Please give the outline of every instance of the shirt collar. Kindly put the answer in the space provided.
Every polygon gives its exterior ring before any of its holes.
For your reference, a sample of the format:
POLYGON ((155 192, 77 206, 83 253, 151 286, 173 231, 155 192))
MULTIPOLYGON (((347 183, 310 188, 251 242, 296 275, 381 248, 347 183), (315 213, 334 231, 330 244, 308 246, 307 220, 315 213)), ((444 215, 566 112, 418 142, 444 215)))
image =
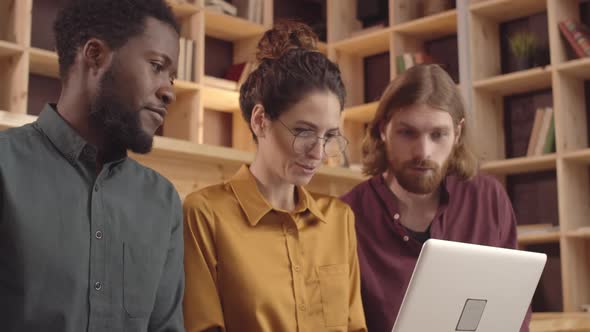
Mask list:
MULTIPOLYGON (((249 222, 252 226, 256 226, 263 217, 272 210, 281 211, 273 208, 263 196, 258 189, 255 177, 254 176, 247 165, 242 165, 238 172, 228 181, 237 199, 249 222)), ((299 198, 296 206, 293 212, 298 214, 308 211, 321 221, 326 222, 326 218, 317 205, 316 201, 307 190, 300 186, 296 186, 299 198)))
POLYGON ((58 114, 55 104, 46 104, 39 116, 36 122, 36 126, 46 135, 51 142, 63 155, 68 161, 73 162, 79 158, 87 143, 82 137, 77 134, 73 128, 69 126, 63 118, 58 114))
MULTIPOLYGON (((34 125, 45 134, 51 142, 62 154, 70 163, 74 163, 76 160, 81 159, 87 161, 95 161, 97 156, 97 151, 96 147, 88 143, 61 117, 57 111, 56 104, 46 104, 34 125)), ((110 162, 117 162, 126 159, 126 150, 121 153, 115 153, 111 156, 107 156, 106 160, 110 162)))

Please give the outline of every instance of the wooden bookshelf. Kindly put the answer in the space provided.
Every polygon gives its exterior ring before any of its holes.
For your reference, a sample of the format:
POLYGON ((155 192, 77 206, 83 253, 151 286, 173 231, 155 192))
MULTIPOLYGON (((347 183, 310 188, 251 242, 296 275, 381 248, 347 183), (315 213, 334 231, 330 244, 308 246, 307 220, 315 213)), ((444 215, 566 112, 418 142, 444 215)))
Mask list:
POLYGON ((391 28, 383 28, 378 30, 369 32, 333 43, 331 46, 335 51, 347 54, 363 57, 388 51, 390 47, 390 42, 391 28))
POLYGON ((590 58, 581 58, 583 59, 578 59, 566 62, 557 66, 557 71, 566 75, 577 78, 582 79, 586 79, 590 78, 590 58))
POLYGON ((16 44, 9 42, 0 40, 0 57, 10 56, 17 55, 23 52, 24 50, 22 47, 16 44))
POLYGON ((367 123, 371 121, 375 115, 379 102, 374 102, 365 104, 353 107, 345 108, 342 114, 345 121, 351 121, 363 123, 367 123))
POLYGON ((513 158, 486 162, 482 162, 481 169, 486 172, 498 175, 518 174, 520 173, 535 172, 547 170, 551 170, 556 168, 556 162, 557 158, 556 154, 551 154, 547 155, 530 157, 513 158))
POLYGON ((206 9, 204 9, 205 17, 205 29, 207 35, 220 39, 230 41, 235 41, 262 35, 266 29, 263 25, 252 22, 240 17, 223 14, 206 9))
MULTIPOLYGON (((482 170, 494 174, 502 181, 512 176, 554 172, 558 188, 548 196, 557 196, 558 213, 559 231, 519 236, 519 243, 526 245, 550 244, 561 248, 559 255, 561 282, 555 285, 563 290, 563 309, 568 313, 551 316, 536 314, 530 330, 539 332, 549 324, 567 324, 578 319, 573 317, 583 304, 590 303, 590 236, 585 227, 590 227, 590 159, 588 99, 585 90, 585 81, 590 81, 590 59, 571 59, 567 57, 567 44, 560 35, 557 22, 567 17, 578 17, 582 14, 576 1, 552 0, 486 0, 469 5, 467 13, 468 26, 457 25, 459 11, 450 10, 424 17, 412 17, 399 8, 415 4, 415 0, 389 0, 389 22, 384 27, 368 31, 356 17, 356 1, 327 0, 327 43, 320 43, 319 48, 340 66, 347 89, 347 104, 342 115, 344 132, 351 142, 349 146, 350 162, 360 163, 360 148, 366 125, 372 118, 379 103, 365 100, 365 80, 370 80, 364 69, 366 57, 389 56, 390 66, 389 79, 396 77, 395 56, 407 52, 424 52, 433 39, 452 38, 468 29, 468 39, 458 41, 468 51, 470 81, 464 82, 471 98, 478 154, 483 158, 482 170), (541 156, 507 158, 504 100, 511 96, 543 90, 550 95, 555 117, 556 153, 541 156), (542 12, 546 12, 551 64, 502 75, 501 25, 542 12)), ((197 0, 194 4, 173 0, 169 1, 182 26, 182 36, 196 41, 194 82, 175 81, 176 100, 166 120, 163 137, 156 137, 153 154, 133 156, 168 177, 183 196, 196 189, 225 180, 242 164, 252 161, 252 152, 251 134, 241 118, 237 91, 212 85, 205 73, 205 49, 205 35, 230 42, 232 50, 231 64, 252 60, 258 38, 273 22, 273 6, 281 0, 264 0, 263 24, 259 24, 204 9, 204 0, 197 0), (232 148, 203 144, 205 128, 217 128, 205 114, 211 111, 232 113, 232 148)), ((7 8, 8 15, 0 13, 0 78, 3 82, 0 88, 0 109, 9 111, 0 111, 0 130, 35 121, 35 117, 26 114, 29 101, 29 73, 55 78, 58 76, 57 55, 53 52, 31 46, 32 15, 30 8, 15 0, 16 6, 7 8)), ((360 172, 348 169, 323 167, 308 188, 319 192, 340 196, 365 178, 360 172)), ((33 7, 40 0, 30 0, 33 7)))
POLYGON ((551 87, 551 67, 547 67, 543 68, 537 68, 506 74, 484 79, 478 80, 473 83, 473 87, 480 91, 502 96, 522 93, 530 91, 545 89, 551 87))
POLYGON ((239 111, 239 91, 233 91, 220 88, 211 87, 206 85, 201 87, 201 89, 203 96, 203 103, 205 108, 213 109, 215 110, 227 112, 234 112, 239 111))
POLYGON ((470 10, 473 14, 499 22, 507 21, 544 11, 546 8, 546 0, 523 0, 519 1, 505 0, 487 0, 471 5, 470 10))
POLYGON ((530 328, 530 332, 575 332, 590 331, 590 313, 568 313, 552 312, 550 313, 533 313, 530 328))
POLYGON ((399 24, 393 27, 393 32, 404 34, 420 39, 437 39, 437 38, 457 33, 457 14, 456 10, 449 10, 442 13, 436 14, 399 24))
POLYGON ((184 1, 174 0, 167 0, 168 3, 177 17, 181 19, 184 18, 189 17, 199 12, 200 8, 199 6, 184 1))
POLYGON ((528 234, 518 235, 518 244, 521 246, 536 244, 559 243, 561 236, 561 232, 557 231, 550 232, 535 234, 528 234))
POLYGON ((58 57, 56 53, 49 51, 36 48, 29 48, 30 58, 30 72, 37 74, 57 78, 59 77, 59 72, 58 57))

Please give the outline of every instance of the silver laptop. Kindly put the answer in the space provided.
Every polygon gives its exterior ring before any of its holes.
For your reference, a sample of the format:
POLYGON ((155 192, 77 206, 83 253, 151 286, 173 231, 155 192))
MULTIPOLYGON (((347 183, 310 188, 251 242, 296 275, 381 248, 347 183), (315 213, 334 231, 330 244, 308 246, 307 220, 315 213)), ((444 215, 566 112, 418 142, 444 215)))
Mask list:
POLYGON ((396 321, 391 332, 438 332, 463 331, 486 332, 518 332, 521 326, 539 281, 547 259, 545 254, 440 240, 430 239, 424 244, 405 295, 396 321))

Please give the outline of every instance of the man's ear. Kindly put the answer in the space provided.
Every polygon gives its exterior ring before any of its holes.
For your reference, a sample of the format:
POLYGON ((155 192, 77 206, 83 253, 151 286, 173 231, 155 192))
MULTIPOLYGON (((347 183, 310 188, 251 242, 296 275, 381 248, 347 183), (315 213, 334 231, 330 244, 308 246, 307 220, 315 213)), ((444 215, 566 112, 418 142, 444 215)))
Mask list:
POLYGON ((94 73, 98 73, 103 71, 110 67, 111 62, 113 53, 110 47, 103 41, 99 39, 95 38, 91 38, 83 45, 81 57, 82 57, 82 61, 85 67, 90 69, 90 71, 94 73))
POLYGON ((261 138, 265 137, 266 127, 266 115, 264 107, 260 104, 256 104, 252 110, 252 114, 250 120, 250 125, 253 131, 257 138, 261 138))
POLYGON ((461 138, 462 133, 465 122, 465 118, 462 118, 455 129, 455 144, 458 144, 461 138))

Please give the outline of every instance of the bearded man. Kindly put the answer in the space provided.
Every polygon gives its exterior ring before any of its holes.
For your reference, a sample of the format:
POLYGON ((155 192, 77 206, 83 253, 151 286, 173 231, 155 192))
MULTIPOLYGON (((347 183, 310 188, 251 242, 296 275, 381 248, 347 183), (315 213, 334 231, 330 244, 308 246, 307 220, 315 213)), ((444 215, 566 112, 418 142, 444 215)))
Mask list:
POLYGON ((184 285, 182 215, 181 202, 172 184, 157 173, 127 157, 127 150, 145 154, 151 150, 154 133, 162 125, 168 107, 175 99, 172 84, 176 74, 179 49, 179 26, 165 0, 69 0, 59 13, 54 25, 62 86, 61 94, 56 104, 47 104, 34 123, 0 133, 0 319, 3 331, 96 332, 124 331, 129 332, 184 331, 182 309, 184 285))
MULTIPOLYGON (((341 198, 355 211, 359 261, 361 273, 361 289, 368 330, 372 332, 388 332, 392 329, 423 244, 430 238, 508 248, 517 248, 516 221, 512 206, 503 187, 495 178, 478 173, 477 161, 468 144, 465 108, 458 89, 448 74, 439 65, 416 65, 398 76, 385 90, 363 145, 363 172, 373 177, 354 188, 341 198)), ((523 323, 521 332, 528 331, 530 311, 523 323)))

